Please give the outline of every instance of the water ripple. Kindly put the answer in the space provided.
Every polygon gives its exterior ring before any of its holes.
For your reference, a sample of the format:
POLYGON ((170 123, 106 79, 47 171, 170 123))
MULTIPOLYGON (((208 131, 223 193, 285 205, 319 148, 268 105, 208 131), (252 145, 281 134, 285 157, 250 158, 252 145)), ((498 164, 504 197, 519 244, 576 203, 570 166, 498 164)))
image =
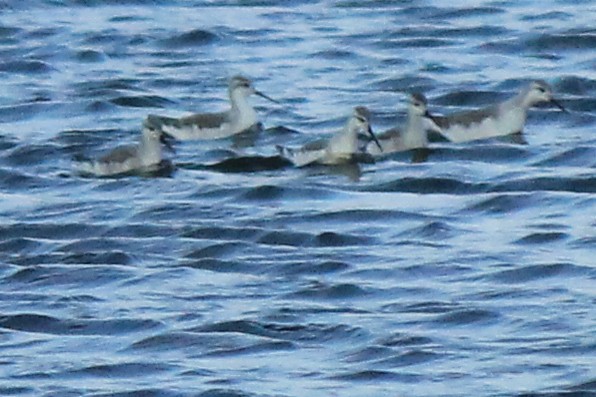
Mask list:
POLYGON ((159 323, 152 320, 132 320, 128 319, 118 320, 67 320, 45 315, 32 314, 4 315, 0 317, 0 328, 37 333, 71 335, 112 335, 126 333, 132 333, 157 327, 159 323))
POLYGON ((218 39, 217 35, 211 32, 205 30, 199 29, 193 29, 193 30, 164 39, 160 41, 160 45, 166 48, 183 48, 195 46, 201 46, 206 44, 210 44, 214 42, 218 39))

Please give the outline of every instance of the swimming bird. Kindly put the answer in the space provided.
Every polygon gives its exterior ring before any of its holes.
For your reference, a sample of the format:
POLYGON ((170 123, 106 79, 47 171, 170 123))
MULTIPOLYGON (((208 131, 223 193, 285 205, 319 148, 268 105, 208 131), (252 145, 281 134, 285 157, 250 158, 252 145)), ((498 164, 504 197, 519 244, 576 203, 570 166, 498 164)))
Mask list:
POLYGON ((207 140, 225 138, 245 131, 257 124, 258 120, 257 113, 249 102, 248 97, 253 94, 259 96, 275 103, 279 103, 256 89, 248 78, 241 76, 234 76, 229 80, 228 91, 231 108, 225 112, 195 114, 180 118, 175 118, 153 115, 147 116, 145 122, 169 134, 179 140, 207 140))
POLYGON ((381 146, 373 132, 370 123, 370 112, 365 106, 357 106, 341 131, 337 132, 329 139, 321 139, 308 143, 300 148, 296 149, 279 146, 277 148, 280 155, 290 161, 296 166, 300 167, 314 163, 329 165, 345 163, 353 160, 355 155, 359 153, 357 136, 360 132, 369 134, 382 151, 381 146))
POLYGON ((434 116, 433 120, 437 130, 453 142, 462 142, 521 133, 525 125, 529 108, 541 103, 549 103, 553 104, 563 111, 568 112, 553 96, 552 88, 544 80, 535 80, 530 83, 515 96, 503 102, 479 109, 470 111, 464 111, 445 116, 434 116))
POLYGON ((406 124, 402 129, 395 127, 381 133, 377 137, 382 147, 381 151, 374 141, 370 141, 366 146, 366 152, 374 156, 396 152, 406 151, 412 149, 427 147, 428 143, 427 133, 426 131, 428 127, 426 119, 434 119, 427 109, 427 100, 423 94, 419 93, 412 93, 409 98, 406 124))
POLYGON ((110 152, 97 159, 93 160, 86 159, 77 163, 77 169, 80 173, 101 176, 110 176, 135 171, 150 171, 157 167, 163 160, 162 144, 166 146, 170 151, 175 152, 169 141, 172 137, 150 125, 144 125, 140 140, 136 145, 118 147, 110 152))

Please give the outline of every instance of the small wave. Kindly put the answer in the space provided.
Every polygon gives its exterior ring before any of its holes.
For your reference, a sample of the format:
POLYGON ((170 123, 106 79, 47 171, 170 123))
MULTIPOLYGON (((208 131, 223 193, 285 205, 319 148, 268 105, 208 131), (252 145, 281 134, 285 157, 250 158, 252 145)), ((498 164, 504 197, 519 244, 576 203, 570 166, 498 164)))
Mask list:
POLYGON ((169 332, 148 337, 134 343, 126 349, 129 350, 138 350, 161 351, 177 351, 182 349, 205 346, 215 343, 215 338, 194 333, 184 332, 169 332))
POLYGON ((296 323, 288 324, 255 321, 247 320, 238 320, 236 321, 227 321, 204 325, 193 329, 194 332, 207 333, 238 333, 281 340, 296 342, 312 342, 340 341, 344 339, 350 339, 361 334, 361 329, 342 324, 322 324, 318 323, 302 324, 296 323))
POLYGON ((536 162, 532 165, 540 167, 555 167, 559 166, 578 167, 584 167, 591 163, 596 164, 594 160, 596 157, 596 152, 593 147, 583 146, 579 146, 568 149, 561 152, 555 153, 546 159, 544 159, 536 162))
MULTIPOLYGON (((107 393, 100 393, 88 394, 88 390, 80 391, 80 394, 87 394, 91 397, 180 397, 180 393, 166 390, 162 389, 152 388, 140 388, 134 390, 128 391, 116 392, 112 391, 107 393)), ((119 1, 115 4, 120 5, 130 3, 134 4, 136 0, 127 0, 122 2, 119 1)), ((108 3, 111 1, 107 1, 108 3)))
POLYGON ((166 225, 146 224, 141 224, 127 223, 129 224, 115 226, 105 232, 111 237, 116 237, 137 238, 141 235, 143 238, 162 237, 175 234, 176 233, 173 229, 166 225))
POLYGON ((195 239, 218 240, 230 240, 253 241, 258 236, 264 232, 264 229, 253 227, 236 227, 232 226, 226 227, 211 226, 209 227, 202 227, 194 228, 183 233, 182 237, 195 239))
POLYGON ((143 377, 149 375, 156 375, 163 372, 167 372, 173 370, 175 366, 162 363, 151 363, 129 362, 126 363, 95 365, 81 369, 70 371, 64 375, 69 376, 73 375, 78 376, 82 375, 86 376, 110 378, 124 378, 143 377))
POLYGON ((395 92, 410 92, 414 91, 427 92, 437 84, 433 79, 419 76, 420 75, 406 75, 398 78, 389 78, 373 83, 373 88, 378 91, 395 92))
POLYGON ((571 244, 574 248, 583 248, 592 249, 595 245, 596 247, 596 237, 583 237, 573 241, 571 244))
MULTIPOLYGON (((327 211, 323 213, 318 213, 310 215, 303 215, 303 219, 306 221, 311 221, 329 223, 355 223, 366 222, 371 220, 380 221, 398 221, 424 219, 426 216, 420 214, 397 210, 365 209, 345 209, 347 210, 335 211, 327 211)), ((365 187, 361 189, 368 192, 370 187, 365 187)), ((372 191, 376 191, 374 185, 372 191)))
MULTIPOLYGON (((277 327, 273 324, 267 324, 249 320, 236 320, 232 321, 227 321, 214 323, 201 326, 192 330, 193 332, 210 333, 226 333, 231 332, 266 337, 280 339, 274 330, 277 327)), ((288 326, 288 330, 295 330, 296 326, 292 327, 288 326)))
MULTIPOLYGON (((579 113, 574 114, 569 123, 569 125, 574 127, 579 126, 590 126, 594 125, 596 118, 596 113, 594 113, 594 109, 596 109, 596 98, 590 97, 592 94, 587 94, 579 98, 566 98, 563 105, 568 109, 579 113)), ((554 121, 556 114, 556 110, 551 112, 547 112, 546 115, 552 115, 551 117, 554 121)))
POLYGON ((4 169, 0 169, 0 187, 6 191, 12 191, 27 190, 47 186, 47 182, 46 179, 39 176, 21 172, 13 169, 9 170, 4 169))
POLYGON ((45 4, 51 4, 52 6, 69 7, 97 7, 115 5, 113 6, 130 5, 145 5, 156 6, 162 4, 171 4, 173 0, 53 0, 49 2, 47 1, 42 2, 45 4))
POLYGON ((16 27, 8 26, 1 26, 0 24, 0 39, 5 40, 11 37, 16 35, 21 32, 22 32, 22 29, 16 27))
MULTIPOLYGON (((200 219, 204 213, 196 205, 194 201, 193 203, 159 204, 157 203, 148 208, 140 210, 134 214, 134 216, 130 221, 137 222, 147 222, 152 221, 159 222, 163 222, 167 220, 173 221, 177 221, 181 219, 200 219)), ((229 190, 224 188, 221 192, 220 190, 214 191, 202 192, 196 195, 198 197, 212 198, 212 196, 217 195, 219 199, 223 196, 228 197, 229 190)), ((113 187, 116 188, 120 188, 121 184, 113 187)), ((209 210, 205 210, 210 214, 209 210)), ((112 186, 107 187, 112 188, 112 186)))
POLYGON ((263 271, 262 266, 257 269, 253 266, 243 261, 228 260, 224 260, 213 258, 205 258, 197 260, 185 262, 182 266, 197 269, 223 273, 238 273, 247 274, 263 271))
POLYGON ((349 363, 359 363, 368 362, 384 358, 389 357, 393 354, 394 350, 390 348, 382 346, 368 346, 364 348, 352 353, 348 354, 344 360, 349 363))
POLYGON ((251 245, 244 242, 237 241, 235 242, 227 242, 211 244, 207 246, 193 251, 185 256, 185 257, 193 259, 214 258, 214 257, 219 258, 223 257, 237 254, 239 252, 244 252, 251 245))
POLYGON ((378 341, 382 346, 396 347, 417 346, 421 346, 433 344, 433 340, 428 337, 418 336, 399 334, 393 334, 382 339, 378 341))
POLYGON ((477 47, 484 51, 491 53, 509 54, 522 52, 526 48, 516 39, 505 39, 501 40, 496 40, 484 42, 477 47))
POLYGON ((61 109, 62 105, 55 102, 43 100, 34 102, 13 105, 5 107, 0 107, 0 120, 4 123, 27 120, 32 119, 37 116, 57 110, 61 109))
MULTIPOLYGON (((6 278, 7 282, 15 282, 27 285, 44 286, 75 286, 94 287, 117 282, 132 277, 129 271, 119 268, 115 268, 114 265, 102 266, 93 266, 87 265, 79 266, 67 265, 69 266, 55 265, 62 260, 62 256, 50 256, 47 265, 39 265, 44 260, 36 255, 32 255, 27 258, 29 263, 29 267, 19 270, 6 278)), ((22 265, 27 265, 26 261, 21 258, 17 262, 22 265)))
POLYGON ((294 247, 307 246, 313 240, 313 235, 309 233, 288 231, 273 231, 266 233, 261 237, 259 238, 258 243, 267 245, 271 245, 290 246, 294 247))
POLYGON ((112 251, 110 252, 92 252, 78 253, 67 255, 63 258, 63 263, 69 264, 99 264, 122 265, 128 265, 134 260, 130 255, 122 251, 112 251))
POLYGON ((515 241, 515 243, 520 244, 526 245, 537 244, 543 244, 554 243, 558 241, 564 241, 570 237, 567 233, 559 232, 538 232, 536 233, 532 233, 526 236, 515 241))
POLYGON ((97 47, 105 46, 111 44, 122 43, 126 42, 126 38, 128 37, 123 34, 118 33, 116 29, 108 29, 110 30, 95 31, 91 34, 86 34, 83 43, 92 46, 99 46, 97 47))
POLYGON ((596 177, 591 176, 585 177, 575 177, 571 178, 561 177, 549 177, 527 178, 517 179, 498 184, 489 189, 490 192, 511 192, 546 191, 571 192, 580 193, 596 193, 596 177))
POLYGON ((211 389, 200 393, 196 397, 255 397, 255 395, 251 393, 247 393, 239 390, 227 389, 211 389))
MULTIPOLYGON (((14 148, 18 145, 18 141, 13 137, 1 134, 0 135, 0 151, 6 151, 14 148)), ((0 114, 2 113, 0 109, 0 114)), ((1 157, 0 157, 1 160, 3 158, 1 157)))
POLYGON ((73 83, 72 86, 79 96, 87 98, 88 96, 94 97, 99 97, 117 94, 120 91, 133 91, 138 88, 141 80, 126 78, 111 78, 107 79, 87 80, 73 83))
POLYGON ((65 335, 116 335, 152 329, 160 325, 157 321, 149 320, 117 319, 119 320, 65 320, 50 316, 38 314, 26 314, 20 314, 0 316, 0 328, 37 333, 65 335))
POLYGON ((385 40, 379 43, 379 47, 386 48, 393 48, 397 49, 402 48, 444 48, 452 46, 457 42, 451 39, 427 38, 412 38, 410 39, 403 39, 385 40))
POLYGON ((324 261, 319 263, 315 263, 300 261, 302 262, 291 263, 287 263, 276 266, 275 272, 287 275, 319 275, 344 271, 350 268, 349 264, 343 262, 333 261, 324 261))
POLYGON ((357 246, 365 246, 370 244, 374 240, 367 236, 360 236, 347 234, 343 233, 329 232, 322 232, 315 237, 315 245, 322 247, 334 247, 357 246))
POLYGON ((4 253, 19 254, 24 254, 35 251, 44 245, 39 241, 27 238, 17 237, 19 238, 11 238, 1 241, 0 242, 0 252, 4 253))
POLYGON ((255 200, 259 201, 264 200, 276 200, 282 198, 287 189, 278 186, 270 185, 262 185, 253 188, 246 192, 241 195, 242 200, 246 200, 251 201, 255 200))
POLYGON ((453 37, 465 39, 469 40, 469 38, 474 37, 489 37, 494 36, 501 37, 507 34, 509 30, 504 27, 500 26, 488 25, 478 25, 480 26, 464 27, 442 28, 435 29, 436 35, 440 37, 453 37))
MULTIPOLYGON (((139 21, 143 21, 147 20, 147 18, 143 16, 137 15, 117 15, 110 18, 109 19, 110 22, 121 23, 130 23, 139 21)), ((154 0, 152 1, 156 1, 158 0, 154 0)))
POLYGON ((596 379, 593 379, 593 380, 570 386, 569 387, 570 390, 577 391, 581 391, 588 392, 588 391, 592 392, 596 392, 596 379))
POLYGON ((105 113, 113 111, 116 105, 112 104, 107 101, 95 100, 96 101, 92 101, 85 107, 86 111, 88 111, 94 113, 105 113))
POLYGON ((243 355, 250 354, 256 354, 283 351, 294 350, 295 348, 293 343, 286 341, 266 341, 264 342, 256 343, 246 346, 216 349, 211 351, 204 356, 209 357, 222 357, 243 355))
POLYGON ((483 192, 488 189, 488 184, 484 183, 474 184, 451 178, 440 177, 418 178, 406 177, 397 180, 368 187, 367 190, 374 192, 404 192, 424 194, 465 194, 483 192))
POLYGON ((51 65, 43 61, 39 60, 16 60, 14 61, 0 62, 0 72, 4 72, 22 74, 43 74, 52 72, 54 69, 51 65))
POLYGON ((331 284, 327 284, 315 282, 290 294, 290 297, 305 299, 337 300, 358 298, 369 295, 369 292, 357 285, 351 283, 331 284))
POLYGON ((446 313, 455 310, 458 306, 450 302, 432 301, 423 302, 406 306, 402 311, 408 313, 421 313, 425 314, 442 313, 446 313))
POLYGON ((76 52, 75 57, 79 62, 86 63, 93 63, 105 61, 107 58, 106 54, 100 51, 95 50, 91 49, 84 49, 76 52))
POLYGON ((428 239, 430 238, 443 241, 443 240, 459 235, 454 228, 448 225, 447 223, 438 221, 432 221, 423 225, 406 231, 402 233, 403 236, 416 237, 428 239))
POLYGON ((497 214, 510 214, 535 205, 536 201, 531 195, 525 194, 500 194, 496 195, 492 195, 468 206, 464 211, 467 212, 477 212, 497 214))
POLYGON ((586 273, 587 269, 568 263, 558 263, 554 264, 545 264, 524 266, 519 268, 503 270, 488 276, 492 279, 505 283, 510 284, 525 283, 533 281, 541 280, 546 278, 564 276, 571 276, 586 273))
POLYGON ((561 77, 556 83, 555 86, 556 92, 561 92, 575 95, 588 96, 592 92, 596 91, 596 80, 585 77, 573 75, 570 75, 561 77))
POLYGON ((332 49, 325 50, 319 51, 311 55, 314 57, 333 60, 341 60, 355 57, 356 53, 346 50, 332 49))
POLYGON ((556 21, 562 21, 572 19, 573 15, 569 13, 561 11, 550 11, 546 12, 528 15, 524 15, 521 19, 525 21, 543 21, 541 20, 547 21, 551 20, 556 21))
POLYGON ((414 350, 375 361, 372 365, 376 367, 387 367, 391 368, 402 367, 424 364, 441 358, 443 355, 431 351, 421 350, 414 350))
POLYGON ((56 145, 44 143, 46 144, 38 144, 20 145, 13 149, 5 158, 5 159, 9 164, 17 166, 22 166, 39 164, 45 161, 54 161, 54 159, 61 157, 61 149, 56 145))
POLYGON ((422 375, 404 373, 402 372, 398 373, 389 371, 375 370, 364 370, 362 371, 349 372, 329 377, 333 380, 361 382, 389 382, 412 383, 417 383, 421 381, 422 375))
POLYGON ((493 323, 499 316, 499 314, 493 311, 478 309, 465 309, 461 310, 457 310, 443 314, 431 321, 438 325, 460 326, 471 325, 475 325, 481 323, 485 324, 488 323, 493 323))
POLYGON ((442 147, 434 149, 432 153, 434 159, 438 161, 452 160, 459 161, 465 160, 489 163, 502 162, 509 164, 513 162, 521 162, 530 158, 533 156, 532 150, 524 145, 520 145, 516 140, 524 139, 523 135, 518 137, 514 134, 512 135, 495 138, 491 144, 480 143, 471 145, 456 146, 450 147, 442 147))
POLYGON ((208 31, 200 29, 195 29, 184 33, 178 34, 173 36, 159 41, 160 45, 167 48, 180 48, 197 46, 201 46, 205 45, 210 44, 218 40, 218 35, 208 31))
POLYGON ((482 16, 490 16, 503 13, 505 12, 505 9, 499 7, 482 6, 478 7, 461 7, 449 9, 449 8, 437 10, 432 16, 432 19, 438 19, 442 21, 449 19, 455 19, 475 17, 482 16))
MULTIPOLYGON (((4 396, 8 396, 29 395, 36 395, 35 390, 34 388, 19 386, 0 386, 0 395, 4 396)), ((0 6, 0 10, 2 8, 1 4, 0 6)))
POLYGON ((127 241, 123 241, 122 239, 97 237, 91 237, 85 239, 74 237, 74 241, 66 243, 57 249, 59 252, 68 253, 75 253, 84 254, 98 252, 115 251, 126 252, 130 247, 127 241))
POLYGON ((146 107, 163 108, 170 104, 174 103, 166 98, 154 95, 138 95, 136 96, 122 96, 112 99, 110 102, 116 105, 124 107, 137 107, 144 108, 146 107))
POLYGON ((233 173, 244 173, 268 171, 282 169, 291 166, 291 163, 287 160, 279 156, 243 156, 239 157, 229 158, 216 163, 205 166, 204 168, 215 170, 220 172, 233 173))
POLYGON ((552 34, 544 34, 526 39, 524 44, 529 48, 538 51, 551 51, 558 52, 562 51, 587 50, 592 50, 596 49, 596 34, 588 32, 584 33, 574 33, 552 34))

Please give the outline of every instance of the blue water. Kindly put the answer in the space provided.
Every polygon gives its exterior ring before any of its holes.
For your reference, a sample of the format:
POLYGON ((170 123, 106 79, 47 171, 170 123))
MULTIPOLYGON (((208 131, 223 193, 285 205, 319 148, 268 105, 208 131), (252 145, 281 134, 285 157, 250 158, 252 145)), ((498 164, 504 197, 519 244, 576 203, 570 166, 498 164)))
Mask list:
POLYGON ((0 396, 343 396, 595 396, 596 392, 596 9, 593 1, 385 1, 34 0, 0 2, 0 396), (547 79, 569 114, 548 106, 532 110, 525 130, 527 146, 501 139, 467 144, 434 143, 426 161, 413 163, 409 154, 398 154, 369 165, 295 169, 275 158, 275 144, 297 145, 335 132, 357 104, 372 109, 374 130, 381 131, 403 121, 408 91, 424 91, 433 113, 445 113, 487 104, 514 94, 528 79, 547 79), (141 121, 149 112, 173 116, 226 108, 226 79, 237 72, 252 77, 257 88, 281 102, 280 106, 253 97, 266 131, 221 141, 179 143, 168 172, 119 178, 84 178, 73 173, 73 155, 94 155, 137 139, 141 121))

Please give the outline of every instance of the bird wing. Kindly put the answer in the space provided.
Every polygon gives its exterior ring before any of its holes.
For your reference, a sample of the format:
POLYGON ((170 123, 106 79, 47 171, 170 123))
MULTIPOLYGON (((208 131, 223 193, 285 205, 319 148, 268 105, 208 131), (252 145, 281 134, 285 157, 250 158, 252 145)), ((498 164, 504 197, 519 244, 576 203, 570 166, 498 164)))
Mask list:
POLYGON ((123 146, 114 149, 110 152, 99 158, 98 162, 109 163, 121 163, 127 160, 136 156, 137 154, 137 146, 123 146))
POLYGON ((300 148, 295 149, 279 146, 277 148, 281 156, 292 162, 295 166, 300 167, 322 160, 325 157, 328 141, 324 139, 320 139, 306 144, 300 148))

